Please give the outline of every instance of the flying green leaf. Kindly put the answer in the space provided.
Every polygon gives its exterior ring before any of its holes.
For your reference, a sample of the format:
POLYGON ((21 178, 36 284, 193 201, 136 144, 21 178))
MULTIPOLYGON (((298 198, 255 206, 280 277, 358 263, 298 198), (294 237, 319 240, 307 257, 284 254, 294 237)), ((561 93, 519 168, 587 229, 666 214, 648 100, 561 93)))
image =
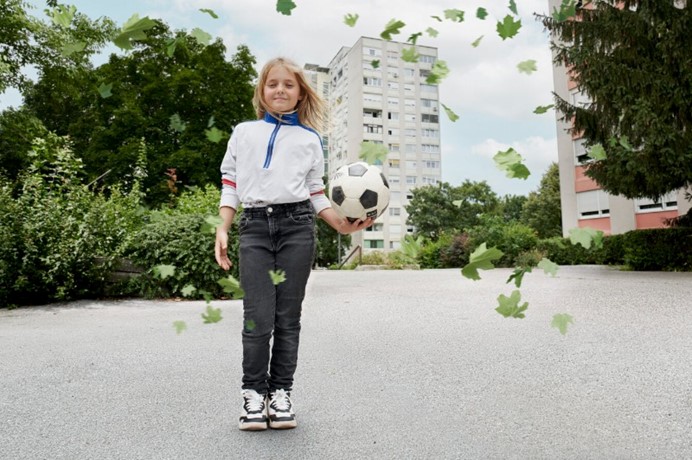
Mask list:
POLYGON ((469 263, 462 268, 462 275, 467 278, 474 280, 480 280, 480 277, 478 273, 478 269, 488 270, 494 268, 494 267, 491 261, 500 258, 504 253, 495 247, 487 249, 485 241, 470 255, 469 263))
POLYGON ((255 330, 256 326, 256 325, 255 321, 251 319, 248 319, 244 321, 244 330, 247 332, 251 332, 255 330))
POLYGON ((388 41, 392 39, 392 35, 400 34, 400 29, 404 27, 405 23, 399 20, 391 19, 385 27, 385 30, 380 33, 381 38, 388 41))
POLYGON ((485 35, 482 35, 476 39, 471 45, 471 46, 475 48, 479 46, 480 43, 484 36, 485 35))
POLYGON ((445 18, 451 20, 455 22, 463 22, 464 20, 464 11, 456 9, 446 9, 445 11, 444 9, 444 14, 445 18))
POLYGON ((112 96, 112 92, 111 92, 113 84, 109 83, 109 84, 102 83, 98 88, 98 91, 102 99, 103 98, 107 98, 111 96, 112 96))
POLYGON ((415 46, 411 46, 410 48, 403 48, 401 52, 401 59, 406 62, 410 62, 413 63, 418 62, 418 60, 420 56, 416 51, 415 46))
POLYGON ((513 272, 507 280, 506 283, 514 282, 517 288, 520 288, 523 281, 524 275, 532 272, 532 267, 517 267, 513 272))
POLYGON ((465 200, 455 200, 451 203, 453 203, 453 205, 460 208, 463 205, 464 201, 465 200))
POLYGON ((525 304, 519 305, 521 298, 521 294, 519 290, 514 290, 509 297, 501 294, 497 299, 500 305, 495 310, 504 317, 521 318, 525 318, 524 312, 528 307, 528 302, 523 302, 525 304))
POLYGON ((209 233, 213 234, 216 232, 216 228, 224 222, 221 217, 217 215, 210 215, 206 216, 201 228, 201 233, 209 233))
POLYGON ((512 148, 511 147, 506 151, 499 151, 493 158, 498 169, 505 171, 506 177, 513 178, 525 179, 529 177, 530 172, 526 166, 521 163, 522 159, 521 155, 512 148))
POLYGON ((344 22, 347 26, 351 27, 355 26, 359 16, 358 14, 346 14, 344 17, 344 22))
POLYGON ((204 324, 211 324, 220 322, 222 319, 221 312, 221 308, 214 308, 210 305, 207 306, 205 313, 202 313, 201 315, 204 324))
POLYGON ((77 10, 75 6, 71 5, 59 5, 52 10, 50 15, 51 19, 54 24, 64 28, 69 28, 72 21, 77 10))
POLYGON ((628 136, 624 135, 619 139, 619 141, 620 145, 628 151, 632 153, 633 149, 629 142, 628 136))
POLYGON ((555 277, 559 268, 557 264, 544 257, 537 265, 538 268, 543 270, 545 274, 549 274, 555 277))
POLYGON ((66 43, 61 49, 61 55, 64 57, 68 57, 72 54, 76 52, 82 52, 85 48, 87 43, 83 41, 74 41, 76 42, 66 43))
POLYGON ((486 9, 481 7, 479 7, 476 12, 476 17, 481 20, 484 20, 487 16, 488 14, 486 9))
POLYGON ((563 336, 567 333, 567 329, 569 324, 573 324, 574 320, 572 316, 568 314, 555 314, 552 319, 551 326, 557 328, 563 336))
POLYGON ((443 22, 443 19, 440 17, 435 15, 430 17, 438 21, 439 22, 443 22))
POLYGON ((190 34, 192 36, 197 40, 197 42, 203 45, 207 45, 211 42, 212 36, 206 32, 199 28, 194 28, 190 34))
POLYGON ((380 60, 372 60, 371 63, 372 68, 375 69, 379 68, 380 64, 380 60))
POLYGON ((543 114, 554 107, 554 104, 549 104, 551 105, 543 106, 538 106, 534 109, 533 113, 538 114, 543 114))
POLYGON ((552 15, 553 19, 557 22, 562 22, 576 15, 577 0, 563 0, 560 6, 560 9, 554 8, 552 15))
POLYGON ((600 143, 592 146, 587 152, 587 156, 595 160, 602 160, 606 159, 606 152, 602 145, 600 143))
POLYGON ((210 129, 205 130, 205 134, 208 140, 211 142, 215 143, 219 143, 223 138, 227 136, 227 133, 221 130, 220 130, 214 126, 210 129))
POLYGON ((573 228, 569 230, 570 242, 574 245, 580 244, 586 249, 590 248, 592 243, 596 249, 602 247, 603 241, 603 232, 589 227, 585 227, 581 228, 573 228))
POLYGON ((502 22, 497 21, 497 31, 500 37, 504 40, 508 38, 512 38, 517 35, 521 27, 521 20, 515 20, 511 15, 507 15, 502 22))
POLYGON ((140 19, 138 14, 134 14, 123 26, 119 34, 113 39, 113 43, 120 48, 125 50, 129 50, 133 48, 131 41, 134 40, 142 40, 147 37, 145 31, 155 26, 156 22, 146 17, 140 19))
POLYGON ((170 117, 170 127, 175 131, 181 133, 185 131, 186 127, 186 123, 181 120, 180 116, 176 113, 170 117))
POLYGON ((176 331, 176 334, 180 334, 185 330, 187 329, 187 326, 185 322, 183 321, 175 321, 174 320, 173 325, 176 331))
POLYGON ((382 144, 377 144, 373 142, 369 141, 363 141, 360 146, 360 151, 359 158, 369 164, 374 165, 379 165, 383 164, 386 159, 388 152, 387 147, 382 144))
POLYGON ((418 32, 409 36, 408 40, 406 41, 408 42, 415 45, 417 41, 418 38, 424 34, 422 32, 418 32))
POLYGON ((509 7, 510 11, 514 13, 516 15, 518 15, 517 6, 514 0, 510 0, 509 3, 509 7))
POLYGON ((228 294, 231 294, 234 299, 240 299, 244 297, 244 292, 241 287, 239 281, 235 279, 232 275, 229 275, 225 278, 221 278, 216 282, 221 286, 223 291, 228 294))
POLYGON ((436 85, 440 83, 442 79, 446 78, 450 71, 445 61, 441 60, 436 60, 433 65, 431 69, 430 73, 426 78, 426 84, 436 85))
POLYGON ((277 0, 276 11, 284 15, 291 15, 292 10, 298 6, 291 0, 277 0))
POLYGON ((278 285, 282 283, 286 280, 286 275, 284 271, 282 270, 269 270, 269 275, 274 285, 278 285))
POLYGON ((162 279, 162 280, 174 275, 176 267, 172 265, 167 265, 158 265, 153 267, 153 271, 155 275, 162 279))
POLYGON ((517 66, 518 70, 529 75, 537 70, 536 64, 536 60, 527 60, 520 62, 517 66))
POLYGON ((185 297, 190 297, 193 293, 197 291, 196 287, 190 284, 186 284, 181 290, 181 294, 185 297))
POLYGON ((175 38, 173 39, 168 39, 166 42, 166 52, 168 57, 173 57, 176 49, 179 43, 181 43, 181 39, 179 38, 175 38))
POLYGON ((400 249, 405 258, 408 262, 415 263, 422 249, 423 243, 423 237, 419 236, 414 239, 412 235, 405 235, 404 239, 401 243, 400 249))
POLYGON ((428 36, 433 38, 438 36, 439 34, 439 32, 435 29, 431 27, 428 27, 426 30, 426 34, 427 32, 428 36))
POLYGON ((459 116, 453 111, 450 108, 443 104, 441 104, 446 114, 451 122, 456 122, 459 118, 459 116))
POLYGON ((219 17, 213 10, 205 8, 199 9, 201 12, 209 14, 212 18, 216 19, 220 18, 219 17))

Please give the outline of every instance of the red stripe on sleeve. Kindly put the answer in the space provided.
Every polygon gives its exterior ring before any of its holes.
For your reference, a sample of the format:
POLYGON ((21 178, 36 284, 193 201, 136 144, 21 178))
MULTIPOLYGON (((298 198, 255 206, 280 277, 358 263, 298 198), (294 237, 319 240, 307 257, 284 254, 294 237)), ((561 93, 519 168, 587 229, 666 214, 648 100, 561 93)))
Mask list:
POLYGON ((319 194, 324 194, 324 190, 319 190, 321 191, 314 192, 310 194, 310 196, 321 195, 319 194))
POLYGON ((222 179, 222 184, 232 186, 230 187, 236 188, 236 182, 234 182, 228 179, 222 179))

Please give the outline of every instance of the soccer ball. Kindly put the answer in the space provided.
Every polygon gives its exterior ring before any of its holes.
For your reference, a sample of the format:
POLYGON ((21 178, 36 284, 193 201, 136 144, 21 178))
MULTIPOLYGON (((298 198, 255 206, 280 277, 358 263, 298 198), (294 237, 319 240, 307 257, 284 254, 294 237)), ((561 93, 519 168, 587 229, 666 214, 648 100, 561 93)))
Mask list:
POLYGON ((329 194, 332 205, 336 212, 350 222, 354 222, 358 220, 364 220, 369 217, 376 219, 385 211, 389 203, 390 193, 389 184, 380 169, 364 162, 357 162, 341 166, 329 180, 329 194))

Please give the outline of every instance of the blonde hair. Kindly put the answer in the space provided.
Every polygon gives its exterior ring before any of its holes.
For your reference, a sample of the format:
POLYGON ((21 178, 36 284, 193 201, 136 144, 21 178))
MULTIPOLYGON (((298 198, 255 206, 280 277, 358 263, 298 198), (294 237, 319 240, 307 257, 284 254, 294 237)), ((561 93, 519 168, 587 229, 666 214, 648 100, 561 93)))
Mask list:
POLYGON ((277 57, 267 62, 261 70, 259 80, 256 86, 252 102, 256 112, 258 119, 264 118, 265 114, 269 113, 274 116, 279 115, 272 112, 264 98, 264 88, 270 71, 277 66, 281 66, 290 72, 293 73, 300 88, 301 99, 297 103, 296 110, 299 122, 304 125, 316 130, 321 131, 325 126, 325 115, 326 107, 324 102, 309 84, 301 68, 291 60, 281 57, 277 57))

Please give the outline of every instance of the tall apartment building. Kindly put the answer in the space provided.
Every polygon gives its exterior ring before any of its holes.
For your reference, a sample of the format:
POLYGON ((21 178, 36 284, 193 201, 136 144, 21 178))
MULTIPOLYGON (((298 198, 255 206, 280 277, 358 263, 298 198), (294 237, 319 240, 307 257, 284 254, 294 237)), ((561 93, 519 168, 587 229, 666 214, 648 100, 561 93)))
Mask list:
MULTIPOLYGON (((557 138, 563 232, 566 237, 570 229, 577 227, 589 227, 603 231, 607 234, 618 234, 637 229, 657 228, 665 226, 665 219, 685 214, 690 209, 690 203, 686 201, 684 190, 669 193, 658 200, 644 199, 631 200, 620 196, 609 195, 596 182, 585 175, 586 166, 590 159, 586 154, 584 139, 577 134, 570 134, 571 124, 560 120, 561 114, 557 114, 557 138)), ((557 95, 575 105, 589 103, 588 97, 578 89, 578 82, 571 78, 569 69, 564 66, 553 64, 554 90, 557 95)), ((549 11, 559 10, 562 0, 549 0, 549 11)), ((593 4, 587 4, 584 8, 592 8, 593 4)))
POLYGON ((361 37, 352 47, 342 47, 328 65, 330 127, 328 131, 328 176, 332 175, 340 166, 359 160, 361 144, 366 141, 384 145, 389 150, 386 162, 380 166, 389 182, 391 191, 390 204, 384 215, 378 218, 373 226, 352 236, 352 245, 360 245, 366 250, 385 250, 397 249, 407 233, 412 233, 414 229, 406 224, 408 216, 404 208, 411 196, 411 190, 417 186, 439 183, 441 179, 440 121, 438 86, 425 83, 437 56, 437 48, 415 45, 416 51, 419 55, 418 62, 406 62, 401 59, 402 50, 413 45, 373 38, 361 37))

